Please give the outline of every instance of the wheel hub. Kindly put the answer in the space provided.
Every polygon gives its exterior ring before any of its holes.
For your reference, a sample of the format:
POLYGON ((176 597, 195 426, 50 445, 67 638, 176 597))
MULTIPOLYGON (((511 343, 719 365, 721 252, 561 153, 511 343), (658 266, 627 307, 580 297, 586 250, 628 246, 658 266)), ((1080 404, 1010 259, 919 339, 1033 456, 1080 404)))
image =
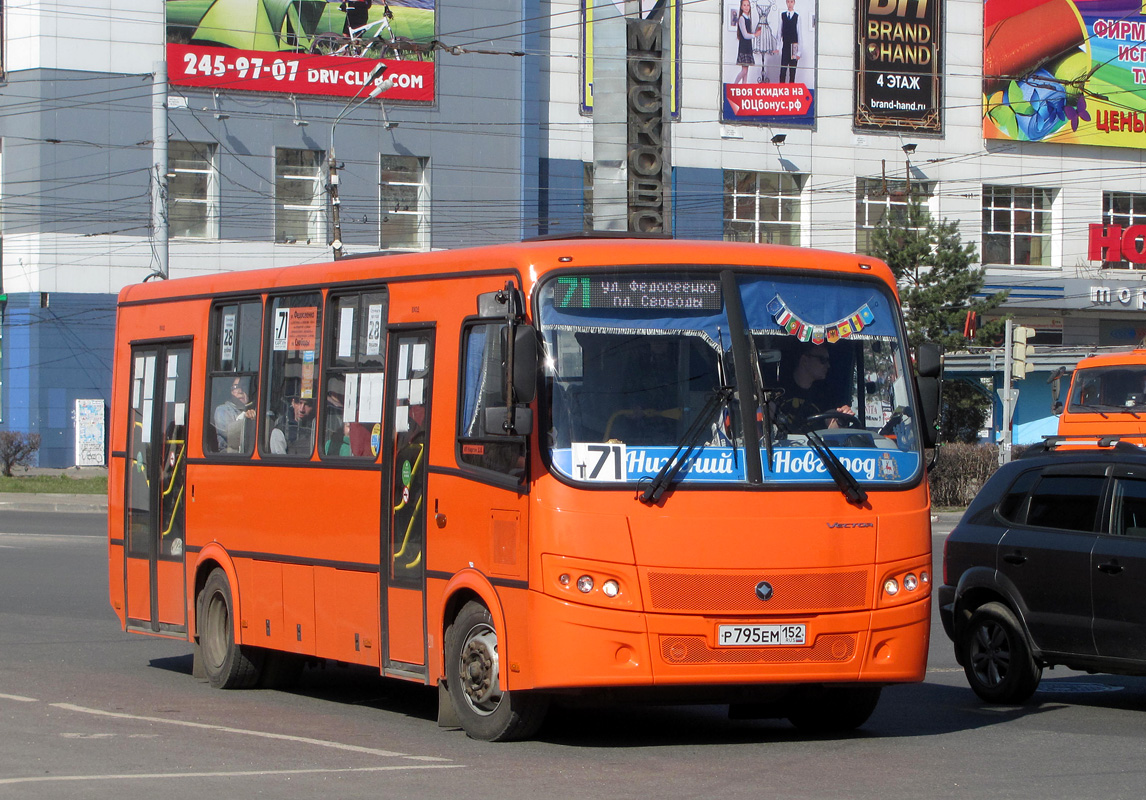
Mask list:
POLYGON ((477 712, 485 714, 492 713, 500 703, 501 695, 499 680, 499 663, 497 649, 496 634, 490 629, 474 631, 464 644, 460 656, 460 668, 462 687, 469 705, 477 712))

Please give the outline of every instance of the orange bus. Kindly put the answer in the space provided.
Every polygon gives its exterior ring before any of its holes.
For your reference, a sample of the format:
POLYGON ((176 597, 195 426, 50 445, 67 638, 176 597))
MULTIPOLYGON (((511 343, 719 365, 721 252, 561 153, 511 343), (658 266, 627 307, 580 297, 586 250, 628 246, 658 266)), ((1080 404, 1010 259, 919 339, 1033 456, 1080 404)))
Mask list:
POLYGON ((1090 356, 1079 361, 1072 374, 1067 402, 1060 410, 1058 435, 1097 436, 1116 434, 1124 436, 1146 435, 1146 349, 1139 348, 1134 350, 1090 356))
POLYGON ((885 685, 923 680, 931 614, 931 537, 924 453, 938 411, 938 350, 923 347, 913 368, 891 272, 867 257, 798 248, 587 235, 443 252, 347 258, 332 263, 144 283, 123 289, 118 302, 109 483, 109 598, 125 630, 192 642, 196 675, 223 689, 269 685, 317 658, 360 665, 439 689, 439 723, 490 741, 534 734, 550 703, 586 692, 667 702, 729 703, 733 715, 787 718, 803 728, 845 730, 866 722, 885 685))

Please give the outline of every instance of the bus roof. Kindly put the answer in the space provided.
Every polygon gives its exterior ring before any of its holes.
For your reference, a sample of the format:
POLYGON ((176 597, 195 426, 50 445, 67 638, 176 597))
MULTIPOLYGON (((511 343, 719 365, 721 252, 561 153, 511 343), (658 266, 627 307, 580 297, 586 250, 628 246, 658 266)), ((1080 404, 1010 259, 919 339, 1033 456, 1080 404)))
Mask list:
POLYGON ((119 304, 201 295, 250 292, 289 287, 351 283, 427 275, 453 275, 492 270, 515 272, 522 276, 539 275, 555 268, 676 264, 782 266, 789 268, 876 275, 894 288, 895 282, 889 268, 878 259, 855 254, 788 246, 701 240, 678 240, 647 237, 587 236, 528 240, 522 242, 427 252, 355 256, 336 261, 266 269, 238 271, 127 285, 119 294, 119 304))

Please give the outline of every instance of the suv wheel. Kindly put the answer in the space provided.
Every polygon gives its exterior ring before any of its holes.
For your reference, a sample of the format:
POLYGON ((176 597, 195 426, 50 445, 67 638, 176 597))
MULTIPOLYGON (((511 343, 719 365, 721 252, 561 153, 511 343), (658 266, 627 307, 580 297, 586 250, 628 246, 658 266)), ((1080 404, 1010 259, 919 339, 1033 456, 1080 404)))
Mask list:
POLYGON ((960 660, 971 688, 980 698, 988 702, 1004 704, 1021 704, 1031 697, 1041 680, 1042 668, 1035 663, 1028 643, 1019 621, 1009 608, 998 602, 987 603, 975 610, 964 628, 958 641, 960 660))

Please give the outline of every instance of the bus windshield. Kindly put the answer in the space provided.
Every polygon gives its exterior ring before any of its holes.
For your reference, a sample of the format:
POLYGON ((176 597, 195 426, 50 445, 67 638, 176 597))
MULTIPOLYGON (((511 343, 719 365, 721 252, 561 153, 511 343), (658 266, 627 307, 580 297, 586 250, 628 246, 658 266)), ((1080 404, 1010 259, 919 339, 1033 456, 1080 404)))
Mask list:
POLYGON ((902 485, 918 480, 922 466, 921 438, 894 296, 878 282, 826 276, 736 272, 731 283, 715 271, 694 269, 659 272, 572 273, 555 276, 541 286, 536 318, 545 348, 545 388, 541 415, 548 434, 547 461, 556 475, 574 482, 639 483, 652 479, 678 449, 686 446, 687 464, 674 476, 677 484, 743 483, 761 472, 763 485, 813 484, 831 487, 837 483, 817 452, 816 434, 858 482, 870 486, 902 485), (759 453, 761 470, 746 469, 747 454, 759 453), (746 437, 757 437, 747 449, 746 437))

